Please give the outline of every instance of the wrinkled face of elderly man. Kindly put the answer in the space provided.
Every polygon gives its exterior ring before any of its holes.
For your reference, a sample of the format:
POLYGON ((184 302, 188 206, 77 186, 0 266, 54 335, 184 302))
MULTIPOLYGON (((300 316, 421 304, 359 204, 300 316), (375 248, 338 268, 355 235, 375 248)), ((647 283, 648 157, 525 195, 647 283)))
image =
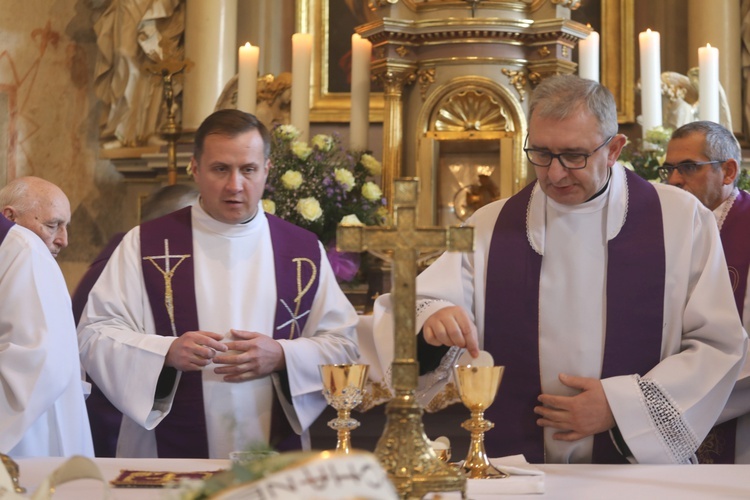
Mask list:
POLYGON ((24 181, 29 184, 23 196, 2 208, 3 215, 10 220, 32 231, 42 239, 52 255, 56 258, 61 250, 68 246, 68 227, 70 223, 71 213, 69 200, 62 190, 53 184, 38 178, 30 178, 24 181))

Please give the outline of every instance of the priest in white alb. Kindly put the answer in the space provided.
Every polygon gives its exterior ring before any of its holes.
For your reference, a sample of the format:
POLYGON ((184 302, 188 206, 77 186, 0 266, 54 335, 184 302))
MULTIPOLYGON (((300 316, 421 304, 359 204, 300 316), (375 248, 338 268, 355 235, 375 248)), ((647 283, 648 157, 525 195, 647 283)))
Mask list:
POLYGON ((270 134, 255 116, 235 110, 220 110, 207 117, 196 132, 194 156, 191 165, 200 193, 198 204, 143 224, 127 233, 91 291, 79 325, 79 343, 82 362, 95 383, 124 415, 116 455, 131 457, 199 457, 226 458, 230 451, 266 444, 285 450, 309 443, 308 428, 326 406, 318 365, 353 362, 358 355, 355 331, 357 315, 339 287, 316 235, 263 212, 260 202, 269 168, 270 134))
MULTIPOLYGON (((496 364, 507 366, 498 396, 485 415, 496 427, 484 437, 487 453, 494 457, 521 454, 534 463, 687 463, 695 460, 695 451, 716 420, 729 395, 745 356, 747 340, 735 309, 720 240, 713 215, 694 198, 673 187, 648 183, 615 162, 627 138, 618 134, 615 102, 609 90, 595 82, 568 75, 546 78, 534 91, 529 106, 529 127, 525 150, 538 179, 511 198, 494 202, 477 211, 467 223, 475 226, 475 253, 446 253, 418 277, 417 325, 420 362, 427 373, 422 377, 420 397, 427 401, 450 381, 450 367, 463 347, 476 357, 480 348, 492 353, 496 364)), ((376 345, 384 365, 393 356, 388 327, 392 322, 389 296, 382 296, 376 304, 376 345)))
POLYGON ((63 276, 57 264, 42 240, 35 233, 0 216, 0 330, 0 452, 15 458, 83 455, 92 457, 94 452, 84 400, 84 385, 88 385, 82 380, 70 300, 63 276))
MULTIPOLYGON (((665 161, 659 169, 660 176, 666 183, 685 190, 693 195, 714 214, 726 258, 736 309, 746 331, 750 328, 750 194, 737 187, 741 169, 742 153, 738 142, 733 133, 718 123, 707 121, 690 122, 675 130, 668 144, 665 161)), ((742 372, 716 426, 704 441, 698 452, 699 463, 750 463, 750 366, 746 360, 742 372)))

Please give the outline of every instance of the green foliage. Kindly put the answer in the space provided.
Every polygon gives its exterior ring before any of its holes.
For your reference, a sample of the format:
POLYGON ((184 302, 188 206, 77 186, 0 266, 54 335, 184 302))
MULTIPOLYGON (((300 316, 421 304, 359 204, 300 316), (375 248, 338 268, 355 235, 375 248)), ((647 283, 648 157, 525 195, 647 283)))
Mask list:
POLYGON ((740 168, 739 177, 737 184, 740 190, 744 190, 750 192, 750 174, 746 168, 740 168))
POLYGON ((647 180, 659 180, 659 175, 657 170, 664 161, 666 153, 666 147, 672 133, 672 129, 660 127, 649 130, 643 140, 628 141, 621 153, 619 160, 625 167, 630 169, 643 178, 647 180))

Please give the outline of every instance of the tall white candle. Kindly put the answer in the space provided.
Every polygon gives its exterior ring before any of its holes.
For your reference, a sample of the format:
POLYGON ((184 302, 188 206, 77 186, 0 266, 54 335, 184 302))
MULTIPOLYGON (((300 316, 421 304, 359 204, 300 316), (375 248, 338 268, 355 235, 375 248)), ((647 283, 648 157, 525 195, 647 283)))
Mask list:
POLYGON ((660 34, 649 29, 639 34, 641 81, 641 102, 642 126, 643 136, 648 130, 662 125, 661 73, 660 60, 660 34))
POLYGON ((299 140, 306 142, 309 138, 310 93, 311 83, 310 77, 313 41, 312 34, 297 33, 292 36, 292 74, 291 122, 300 132, 299 140))
POLYGON ((350 136, 350 149, 355 150, 366 150, 368 146, 369 112, 370 70, 372 43, 355 33, 352 37, 351 99, 350 136))
POLYGON ((237 96, 237 109, 253 114, 256 112, 257 94, 257 80, 259 56, 259 47, 252 46, 249 42, 239 48, 239 66, 237 96))
MULTIPOLYGON (((237 72, 237 57, 236 53, 238 0, 214 0, 210 2, 203 0, 186 0, 185 11, 191 13, 185 16, 185 59, 194 62, 193 70, 184 73, 182 121, 182 130, 196 130, 203 120, 212 113, 225 85, 237 72)), ((145 5, 146 1, 138 4, 145 5)), ((149 5, 157 2, 148 2, 149 5)))
POLYGON ((719 52, 717 48, 707 44, 707 46, 698 48, 699 68, 699 120, 708 120, 719 123, 719 52))
POLYGON ((596 31, 592 31, 586 39, 580 40, 578 45, 579 49, 578 60, 578 75, 582 78, 593 80, 599 83, 600 79, 600 66, 599 62, 600 50, 600 36, 596 31))

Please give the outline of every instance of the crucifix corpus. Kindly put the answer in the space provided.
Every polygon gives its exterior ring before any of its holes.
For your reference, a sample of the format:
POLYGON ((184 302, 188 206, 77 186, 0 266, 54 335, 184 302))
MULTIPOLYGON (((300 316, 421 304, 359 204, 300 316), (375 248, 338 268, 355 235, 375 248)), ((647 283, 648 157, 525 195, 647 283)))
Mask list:
POLYGON ((428 442, 422 422, 423 411, 415 397, 419 370, 416 352, 415 320, 416 316, 416 279, 417 263, 420 252, 453 251, 473 251, 473 227, 440 227, 416 228, 419 179, 400 179, 394 181, 393 200, 393 225, 388 227, 339 226, 337 232, 337 246, 340 251, 371 251, 388 254, 392 263, 392 289, 395 323, 395 358, 392 364, 392 380, 395 396, 387 405, 385 429, 374 451, 402 499, 418 499, 430 492, 460 491, 464 499, 466 495, 466 479, 462 472, 440 461, 428 442))

